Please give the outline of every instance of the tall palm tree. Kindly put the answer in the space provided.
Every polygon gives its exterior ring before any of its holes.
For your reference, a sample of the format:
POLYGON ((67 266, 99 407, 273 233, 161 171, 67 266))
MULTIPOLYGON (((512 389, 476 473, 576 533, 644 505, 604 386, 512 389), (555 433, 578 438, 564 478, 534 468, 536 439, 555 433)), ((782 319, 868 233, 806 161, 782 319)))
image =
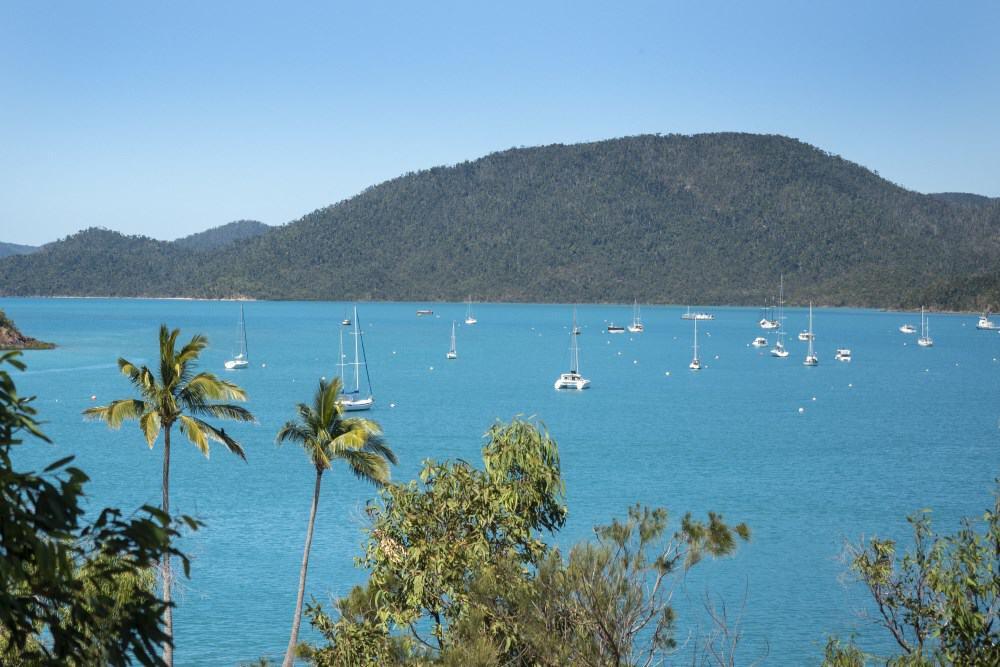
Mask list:
MULTIPOLYGON (((85 419, 104 421, 112 429, 118 429, 126 420, 137 420, 149 447, 153 447, 162 429, 164 437, 162 483, 162 511, 169 515, 169 481, 171 430, 174 425, 207 457, 209 453, 209 440, 221 443, 231 452, 246 460, 242 446, 222 429, 207 423, 202 417, 254 422, 254 416, 242 406, 214 402, 221 400, 246 400, 246 392, 236 384, 220 379, 210 372, 195 372, 198 358, 209 342, 204 335, 196 335, 177 352, 176 347, 179 329, 170 330, 162 324, 159 331, 159 376, 145 366, 138 367, 122 357, 118 359, 119 369, 131 382, 138 392, 140 398, 116 400, 107 405, 84 410, 85 419)), ((164 556, 162 563, 163 600, 167 603, 164 616, 166 639, 163 646, 163 658, 168 667, 173 665, 173 646, 171 592, 171 571, 169 557, 164 556)))
POLYGON ((301 568, 291 635, 282 667, 292 667, 300 624, 308 562, 323 473, 338 460, 344 461, 356 477, 380 486, 388 483, 390 478, 388 462, 397 464, 397 457, 383 440, 380 427, 375 421, 359 418, 344 418, 343 406, 336 400, 342 389, 341 379, 337 378, 328 383, 321 379, 311 406, 301 403, 297 407, 298 419, 286 422, 276 436, 276 443, 295 442, 302 445, 316 471, 315 485, 301 568))

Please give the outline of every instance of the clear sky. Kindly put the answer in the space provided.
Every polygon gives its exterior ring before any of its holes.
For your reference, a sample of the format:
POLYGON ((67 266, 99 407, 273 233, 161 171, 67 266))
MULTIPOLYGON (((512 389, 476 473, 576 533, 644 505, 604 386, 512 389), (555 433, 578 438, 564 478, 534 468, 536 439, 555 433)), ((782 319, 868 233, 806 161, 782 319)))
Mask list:
POLYGON ((244 217, 279 225, 408 171, 467 160, 514 146, 577 142, 644 133, 743 131, 790 135, 867 166, 896 183, 921 192, 964 191, 1000 197, 1000 2, 835 1, 735 2, 412 2, 180 2, 0 0, 0 241, 40 244, 94 225, 168 240, 244 217))

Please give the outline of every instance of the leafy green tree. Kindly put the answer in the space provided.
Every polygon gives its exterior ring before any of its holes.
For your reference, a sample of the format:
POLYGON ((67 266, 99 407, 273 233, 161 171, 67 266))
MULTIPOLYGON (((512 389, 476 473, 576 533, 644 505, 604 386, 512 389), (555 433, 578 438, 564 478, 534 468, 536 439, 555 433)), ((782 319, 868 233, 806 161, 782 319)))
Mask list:
MULTIPOLYGON (((81 502, 88 477, 80 469, 70 466, 72 456, 54 462, 40 473, 14 470, 12 448, 24 445, 24 436, 49 443, 39 427, 30 397, 20 397, 6 366, 24 370, 17 353, 0 354, 0 665, 127 665, 134 659, 145 665, 163 665, 156 653, 157 644, 171 641, 163 627, 163 615, 170 603, 156 597, 152 584, 154 563, 170 555, 180 558, 187 573, 189 560, 169 544, 178 532, 164 511, 144 505, 135 517, 125 519, 120 509, 103 508, 90 523, 85 522, 81 502)), ((184 516, 179 520, 193 529, 199 524, 184 516)))
POLYGON ((392 664, 423 649, 438 651, 446 647, 447 628, 470 613, 470 582, 491 563, 513 561, 527 568, 548 551, 538 533, 542 530, 555 531, 564 524, 566 513, 557 444, 541 429, 528 421, 516 420, 509 424, 495 424, 487 434, 487 443, 483 449, 484 471, 463 462, 438 463, 426 460, 418 481, 384 487, 380 493, 381 502, 367 507, 372 522, 365 555, 358 563, 372 572, 367 585, 338 602, 339 618, 334 621, 313 604, 306 610, 313 624, 330 640, 328 645, 313 651, 312 660, 321 665, 350 664, 392 664))
POLYGON ((309 557, 323 474, 338 461, 343 461, 355 476, 379 486, 387 484, 390 479, 389 463, 396 464, 398 459, 383 440, 380 426, 375 421, 359 418, 345 418, 343 407, 337 400, 342 388, 341 380, 337 378, 330 382, 321 380, 311 406, 300 402, 297 408, 297 419, 286 422, 275 437, 278 443, 295 442, 303 447, 316 472, 314 492, 309 518, 290 639, 282 667, 291 667, 297 647, 309 557))
MULTIPOLYGON (((252 422, 255 417, 246 409, 235 404, 215 402, 223 399, 245 401, 246 395, 243 389, 208 372, 196 372, 198 358, 209 342, 204 335, 196 335, 179 350, 175 349, 180 329, 170 330, 162 324, 159 331, 159 366, 157 374, 145 366, 138 367, 122 357, 118 359, 119 370, 127 377, 141 398, 115 400, 108 405, 89 408, 83 413, 86 418, 105 422, 110 428, 117 429, 126 421, 136 420, 149 447, 153 447, 161 431, 163 432, 162 513, 169 516, 169 487, 171 432, 174 425, 207 457, 210 450, 209 440, 222 443, 228 450, 245 460, 245 453, 241 445, 224 430, 207 423, 202 417, 252 422)), ((165 556, 161 563, 163 598, 168 604, 164 611, 166 637, 172 640, 171 567, 169 556, 165 556)), ((163 656, 168 667, 173 665, 172 641, 164 641, 163 656)))
MULTIPOLYGON (((981 524, 965 518, 959 530, 953 535, 938 535, 933 532, 930 518, 927 512, 908 517, 914 536, 913 547, 898 558, 896 543, 892 540, 875 538, 852 548, 851 569, 868 590, 878 611, 878 622, 891 634, 902 655, 888 659, 890 665, 915 666, 946 664, 977 666, 1000 665, 1000 494, 996 494, 992 508, 983 513, 981 524)), ((857 648, 853 646, 827 646, 828 664, 847 664, 834 662, 857 648)))
POLYGON ((705 557, 732 554, 738 540, 750 538, 746 525, 731 527, 713 512, 704 523, 686 515, 669 537, 667 510, 634 506, 625 519, 595 529, 596 542, 575 545, 566 559, 541 538, 561 528, 566 517, 557 445, 535 424, 517 419, 509 425, 495 424, 488 434, 483 472, 463 462, 443 464, 426 461, 418 482, 384 488, 380 504, 368 507, 372 521, 366 554, 359 564, 370 569, 369 583, 336 602, 337 619, 331 618, 316 604, 306 613, 329 643, 312 649, 307 657, 317 665, 581 665, 608 666, 650 664, 675 649, 673 634, 675 614, 671 605, 672 583, 705 557))

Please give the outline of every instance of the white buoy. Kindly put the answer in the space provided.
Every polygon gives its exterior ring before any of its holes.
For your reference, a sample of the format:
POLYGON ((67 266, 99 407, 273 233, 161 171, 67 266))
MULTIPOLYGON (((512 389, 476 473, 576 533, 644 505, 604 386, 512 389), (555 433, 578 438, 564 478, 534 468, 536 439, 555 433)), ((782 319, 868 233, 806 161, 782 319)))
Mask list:
POLYGON ((321 376, 321 380, 325 381, 326 380, 326 376, 324 375, 325 376, 321 376))
POLYGON ((430 369, 428 370, 433 371, 434 369, 434 367, 432 366, 428 368, 430 369))
POLYGON ((849 388, 853 388, 853 384, 851 383, 849 383, 848 386, 849 388))
POLYGON ((261 366, 262 368, 266 368, 266 363, 262 363, 261 366))
POLYGON ((671 372, 669 371, 665 371, 665 376, 670 376, 671 374, 671 372))
POLYGON ((93 401, 96 400, 96 395, 91 395, 89 399, 93 401))
POLYGON ((799 406, 798 411, 800 414, 805 412, 805 408, 804 407, 800 407, 799 406))
POLYGON ((395 403, 390 403, 390 408, 394 408, 395 407, 395 403))
POLYGON ((811 400, 815 402, 817 399, 814 395, 811 400))
POLYGON ((633 364, 638 364, 638 360, 633 360, 633 364))
POLYGON ((719 359, 719 355, 715 355, 714 359, 717 360, 719 359))

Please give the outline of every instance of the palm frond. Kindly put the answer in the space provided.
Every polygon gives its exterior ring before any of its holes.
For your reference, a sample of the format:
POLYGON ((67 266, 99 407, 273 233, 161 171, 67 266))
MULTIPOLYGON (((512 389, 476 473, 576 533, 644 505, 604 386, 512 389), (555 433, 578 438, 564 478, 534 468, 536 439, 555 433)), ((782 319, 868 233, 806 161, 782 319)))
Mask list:
POLYGON ((195 418, 190 417, 186 415, 181 415, 179 419, 181 432, 197 447, 206 458, 210 456, 210 451, 207 434, 195 418))
POLYGON ((230 419, 236 421, 256 423, 256 419, 250 411, 243 407, 230 404, 205 404, 207 405, 189 406, 189 410, 193 415, 212 417, 220 419, 230 419))
POLYGON ((278 432, 275 439, 276 444, 282 444, 286 442, 306 443, 313 435, 311 431, 298 422, 288 421, 278 432))
POLYGON ((192 377, 185 383, 180 395, 186 404, 196 405, 208 399, 215 400, 236 400, 243 401, 247 400, 246 392, 236 384, 219 378, 212 373, 202 372, 192 377))
POLYGON ((343 454, 341 458, 345 460, 355 476, 378 486, 382 486, 390 482, 390 473, 388 464, 385 459, 375 453, 364 451, 350 451, 343 454))
POLYGON ((130 419, 138 419, 145 412, 146 406, 145 402, 135 399, 123 399, 114 401, 106 406, 98 406, 84 410, 83 415, 85 419, 105 422, 111 428, 116 429, 120 428, 123 422, 130 419))
POLYGON ((394 452, 386 443, 384 439, 381 435, 370 435, 364 446, 364 451, 371 452, 384 458, 394 465, 398 465, 398 459, 394 452))
POLYGON ((177 355, 176 360, 178 364, 185 365, 197 361, 200 354, 208 345, 208 338, 201 334, 196 334, 191 339, 180 351, 177 355))
POLYGON ((144 434, 148 445, 152 448, 158 436, 161 426, 161 422, 159 413, 155 411, 147 411, 139 418, 139 425, 144 434))
POLYGON ((243 447, 223 429, 219 429, 204 421, 195 417, 187 417, 192 421, 198 425, 205 433, 208 438, 224 445, 230 452, 239 456, 246 462, 246 456, 243 447))

